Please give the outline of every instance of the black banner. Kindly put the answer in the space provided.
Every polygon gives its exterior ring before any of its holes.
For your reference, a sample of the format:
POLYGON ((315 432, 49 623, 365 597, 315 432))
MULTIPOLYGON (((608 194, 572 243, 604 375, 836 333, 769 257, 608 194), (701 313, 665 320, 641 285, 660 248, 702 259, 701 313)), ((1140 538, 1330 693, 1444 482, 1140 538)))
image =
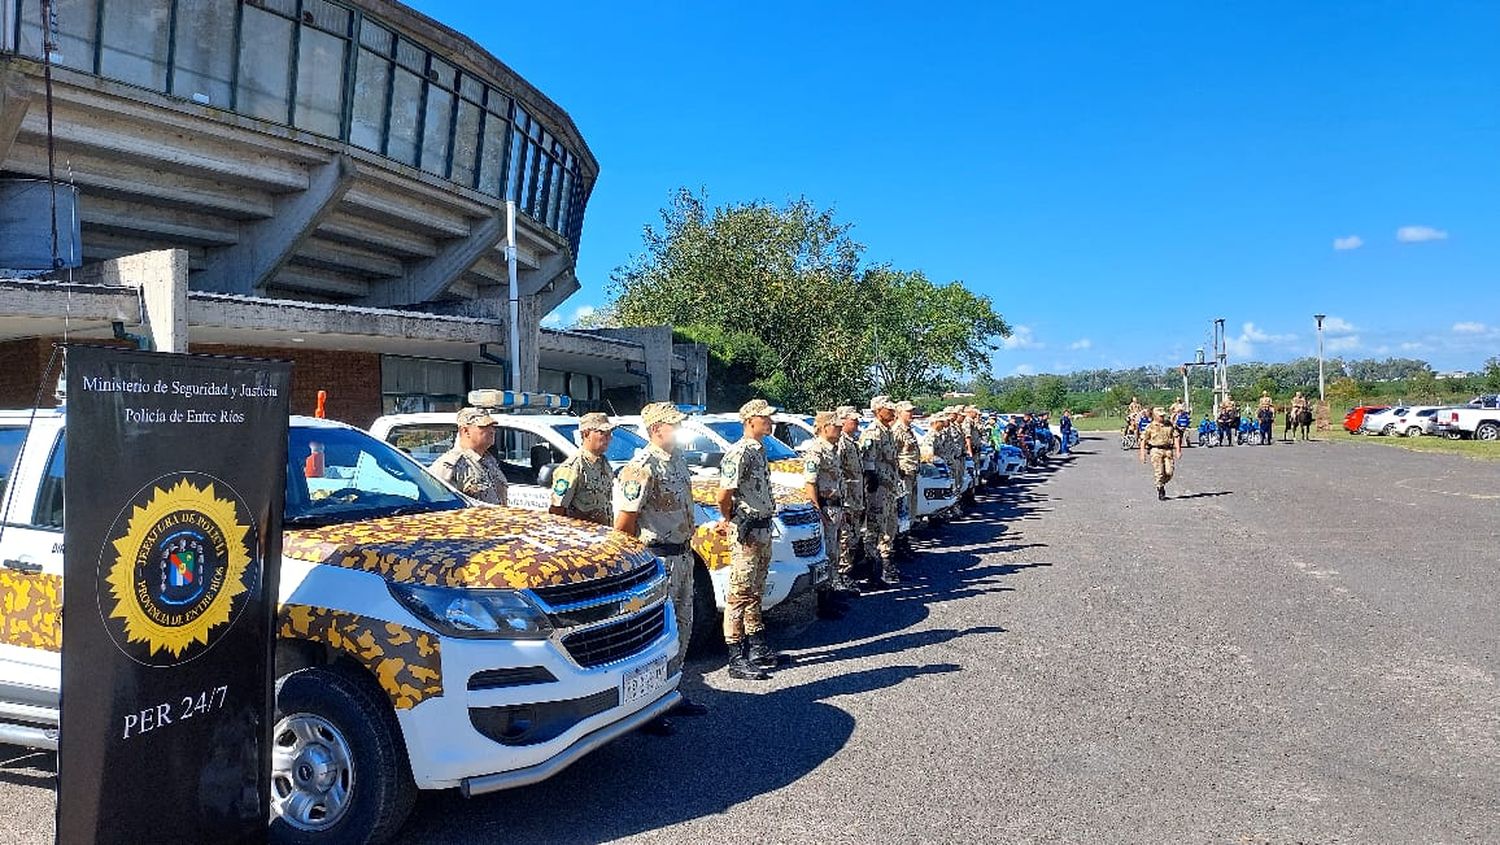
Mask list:
POLYGON ((57 836, 60 843, 244 843, 265 841, 267 824, 274 623, 286 462, 290 364, 76 346, 67 350, 64 599, 57 836))

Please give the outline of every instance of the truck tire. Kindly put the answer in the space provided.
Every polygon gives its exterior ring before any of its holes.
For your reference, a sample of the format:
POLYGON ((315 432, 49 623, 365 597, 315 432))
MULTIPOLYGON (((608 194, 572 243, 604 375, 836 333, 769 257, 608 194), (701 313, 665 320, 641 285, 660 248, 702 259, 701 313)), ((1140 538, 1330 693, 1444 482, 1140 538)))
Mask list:
POLYGON ((695 556, 693 593, 694 597, 694 618, 689 649, 690 654, 684 657, 705 657, 720 654, 724 649, 722 626, 722 617, 717 605, 711 576, 705 564, 695 556))
POLYGON ((1414 426, 1408 428, 1405 434, 1409 438, 1418 437, 1422 435, 1423 431, 1421 427, 1414 426))
POLYGON ((1500 440, 1500 423, 1487 421, 1479 424, 1476 428, 1473 437, 1477 440, 1494 442, 1493 441, 1500 440))
POLYGON ((318 666, 295 671, 278 680, 272 740, 271 816, 269 841, 278 845, 376 845, 390 841, 409 815, 416 796, 404 746, 388 699, 366 676, 335 666, 318 666))

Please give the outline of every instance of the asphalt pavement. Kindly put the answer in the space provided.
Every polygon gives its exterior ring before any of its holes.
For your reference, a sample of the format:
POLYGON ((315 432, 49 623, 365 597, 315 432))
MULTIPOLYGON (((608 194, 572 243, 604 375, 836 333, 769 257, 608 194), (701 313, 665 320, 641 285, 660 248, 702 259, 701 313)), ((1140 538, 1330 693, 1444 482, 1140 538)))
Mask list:
MULTIPOLYGON (((1326 442, 1188 450, 1166 502, 1156 502, 1149 471, 1111 437, 1085 439, 1077 455, 984 496, 979 513, 922 535, 906 587, 858 599, 843 622, 812 622, 805 606, 776 614, 776 640, 796 661, 765 684, 729 680, 717 661, 690 662, 688 689, 713 710, 667 738, 628 736, 544 784, 468 801, 454 794, 425 795, 401 839, 406 842, 955 842, 1494 843, 1500 831, 1500 467, 1449 456, 1326 442)), ((50 842, 49 757, 32 757, 0 766, 0 842, 50 842)), ((0 761, 22 754, 0 746, 0 761)))

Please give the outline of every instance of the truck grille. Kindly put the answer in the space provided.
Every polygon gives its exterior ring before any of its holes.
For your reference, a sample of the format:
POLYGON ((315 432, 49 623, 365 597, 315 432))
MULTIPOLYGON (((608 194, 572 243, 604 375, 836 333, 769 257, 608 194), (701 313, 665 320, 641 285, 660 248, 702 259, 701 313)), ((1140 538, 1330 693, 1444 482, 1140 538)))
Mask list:
POLYGON ((814 509, 810 508, 785 509, 778 514, 784 525, 791 527, 820 523, 820 517, 814 509))
POLYGON ((657 578, 662 568, 653 558, 643 565, 628 572, 574 584, 533 588, 532 593, 554 609, 594 601, 629 592, 657 578))
POLYGON ((663 603, 652 609, 614 622, 564 636, 561 643, 579 665, 588 668, 596 667, 627 658, 639 652, 662 635, 665 629, 666 605, 663 603))
POLYGON ((793 541, 792 546, 794 554, 798 557, 813 557, 823 552, 823 540, 821 536, 817 537, 797 540, 793 541))

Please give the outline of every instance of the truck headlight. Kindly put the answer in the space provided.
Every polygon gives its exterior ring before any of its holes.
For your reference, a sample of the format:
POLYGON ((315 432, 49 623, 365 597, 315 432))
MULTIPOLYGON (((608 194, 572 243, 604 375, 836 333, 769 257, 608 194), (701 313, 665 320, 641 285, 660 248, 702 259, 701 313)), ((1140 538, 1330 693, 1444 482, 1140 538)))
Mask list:
POLYGON ((412 613, 442 634, 459 638, 488 639, 545 639, 552 631, 551 623, 543 612, 519 593, 511 590, 484 590, 400 584, 392 582, 389 586, 390 593, 412 613))

